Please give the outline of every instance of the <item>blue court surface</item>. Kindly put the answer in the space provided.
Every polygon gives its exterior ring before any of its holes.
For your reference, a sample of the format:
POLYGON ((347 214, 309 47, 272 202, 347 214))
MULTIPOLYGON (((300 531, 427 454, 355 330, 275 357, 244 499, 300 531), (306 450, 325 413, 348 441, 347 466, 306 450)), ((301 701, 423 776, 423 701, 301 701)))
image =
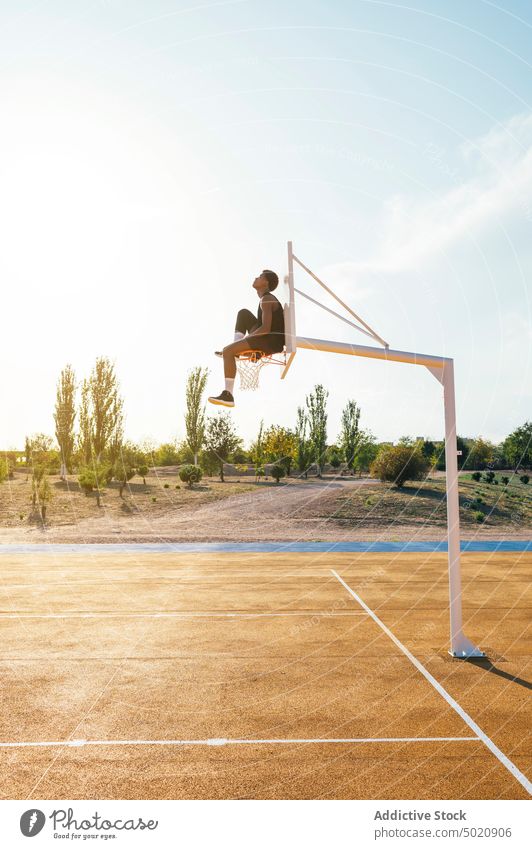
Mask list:
MULTIPOLYGON (((443 541, 351 542, 320 542, 267 542, 153 543, 99 544, 66 544, 0 545, 0 553, 38 553, 42 552, 63 553, 80 551, 109 552, 193 552, 214 552, 299 553, 326 552, 345 553, 378 553, 395 552, 416 553, 447 552, 447 543, 443 541)), ((475 540, 461 542, 461 550, 465 552, 523 552, 532 551, 532 540, 513 541, 475 540)))

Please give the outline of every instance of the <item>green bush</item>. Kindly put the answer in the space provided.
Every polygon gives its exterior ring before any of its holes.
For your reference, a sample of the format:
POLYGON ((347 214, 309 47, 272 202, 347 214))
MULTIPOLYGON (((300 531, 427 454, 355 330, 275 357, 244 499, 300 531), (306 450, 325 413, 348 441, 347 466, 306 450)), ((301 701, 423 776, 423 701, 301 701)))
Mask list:
MULTIPOLYGON (((125 458, 121 457, 117 461, 112 470, 112 477, 119 483, 119 494, 122 498, 124 489, 129 481, 136 475, 136 470, 133 466, 129 464, 125 458)), ((111 478, 107 475, 107 483, 110 483, 111 478)))
POLYGON ((192 488, 192 485, 201 481, 203 474, 202 469, 198 466, 192 464, 188 464, 181 467, 179 474, 181 481, 188 484, 189 488, 192 488))
POLYGON ((286 470, 283 464, 279 463, 275 463, 271 468, 271 475, 275 480, 278 485, 280 479, 286 475, 286 470))
POLYGON ((143 484, 146 485, 146 481, 145 479, 148 473, 149 469, 147 465, 143 464, 142 464, 137 467, 137 473, 143 480, 143 484))
POLYGON ((495 474, 494 472, 490 470, 490 471, 486 472, 484 476, 484 480, 489 484, 493 483, 493 482, 495 478, 495 474))
POLYGON ((525 485, 529 484, 530 478, 528 474, 523 474, 525 475, 520 476, 520 481, 525 485))
POLYGON ((479 523, 480 523, 484 522, 485 518, 485 516, 483 512, 479 511, 475 511, 473 515, 474 515, 475 520, 479 523))
POLYGON ((504 486, 508 486, 510 480, 508 476, 503 476, 502 475, 501 480, 504 486))
POLYGON ((163 486, 163 488, 167 489, 170 488, 170 484, 166 483, 163 486))
POLYGON ((394 483, 399 488, 403 487, 407 480, 419 480, 425 478, 431 463, 423 454, 419 444, 413 445, 405 443, 401 443, 395 446, 383 445, 371 467, 370 472, 372 476, 378 478, 382 481, 394 483))
POLYGON ((89 466, 84 466, 80 468, 78 476, 78 481, 81 488, 87 495, 95 490, 97 503, 100 507, 100 495, 101 491, 105 486, 113 477, 113 468, 106 464, 102 463, 89 466))
POLYGON ((471 479, 477 482, 479 482, 481 479, 481 473, 477 471, 478 472, 473 472, 471 475, 471 479))
POLYGON ((86 467, 82 467, 79 472, 78 479, 79 484, 82 490, 87 494, 91 492, 95 489, 97 485, 96 476, 92 468, 86 467))
POLYGON ((329 463, 333 469, 338 469, 342 462, 342 457, 340 453, 336 447, 330 448, 329 457, 329 463))

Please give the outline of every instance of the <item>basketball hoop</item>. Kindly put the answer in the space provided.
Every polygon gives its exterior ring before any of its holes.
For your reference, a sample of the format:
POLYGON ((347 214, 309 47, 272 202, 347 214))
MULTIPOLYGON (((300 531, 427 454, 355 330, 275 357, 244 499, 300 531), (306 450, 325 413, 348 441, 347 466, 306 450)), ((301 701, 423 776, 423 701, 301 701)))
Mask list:
POLYGON ((248 350, 241 353, 236 359, 236 365, 240 380, 240 389, 244 391, 254 391, 258 390, 260 373, 264 366, 273 364, 282 366, 286 366, 286 356, 282 353, 278 355, 280 359, 277 359, 272 355, 259 351, 248 350))

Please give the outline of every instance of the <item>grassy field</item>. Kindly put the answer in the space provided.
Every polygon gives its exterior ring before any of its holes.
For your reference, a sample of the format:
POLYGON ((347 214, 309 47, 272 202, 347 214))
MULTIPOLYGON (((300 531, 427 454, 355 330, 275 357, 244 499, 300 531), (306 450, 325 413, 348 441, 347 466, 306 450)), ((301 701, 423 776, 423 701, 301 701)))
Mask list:
MULTIPOLYGON (((335 518, 343 525, 380 526, 389 528, 391 521, 403 525, 444 527, 446 523, 445 480, 444 475, 406 486, 400 490, 385 484, 375 481, 362 488, 353 489, 352 493, 340 495, 336 500, 335 518)), ((532 484, 525 485, 519 481, 519 477, 506 473, 511 482, 506 486, 501 483, 501 475, 496 476, 497 483, 489 484, 482 480, 478 483, 472 480, 470 472, 459 476, 460 512, 461 527, 468 530, 475 526, 484 525, 488 527, 515 527, 516 531, 532 527, 532 484)))

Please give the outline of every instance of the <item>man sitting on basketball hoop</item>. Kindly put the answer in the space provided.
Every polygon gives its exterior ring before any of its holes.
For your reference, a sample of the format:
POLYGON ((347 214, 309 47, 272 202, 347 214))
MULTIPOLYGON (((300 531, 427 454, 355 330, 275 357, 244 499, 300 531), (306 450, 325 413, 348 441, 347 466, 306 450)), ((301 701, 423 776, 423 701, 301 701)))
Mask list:
POLYGON ((283 351, 285 340, 284 313, 282 305, 272 293, 278 286, 278 275, 270 270, 263 270, 260 276, 255 279, 252 285, 260 299, 257 316, 246 309, 241 309, 238 313, 235 327, 234 342, 225 347, 222 352, 216 352, 217 356, 222 356, 224 361, 225 389, 219 396, 212 396, 207 399, 214 404, 229 407, 234 407, 233 391, 236 372, 236 358, 246 352, 258 352, 258 356, 269 355, 283 351))

